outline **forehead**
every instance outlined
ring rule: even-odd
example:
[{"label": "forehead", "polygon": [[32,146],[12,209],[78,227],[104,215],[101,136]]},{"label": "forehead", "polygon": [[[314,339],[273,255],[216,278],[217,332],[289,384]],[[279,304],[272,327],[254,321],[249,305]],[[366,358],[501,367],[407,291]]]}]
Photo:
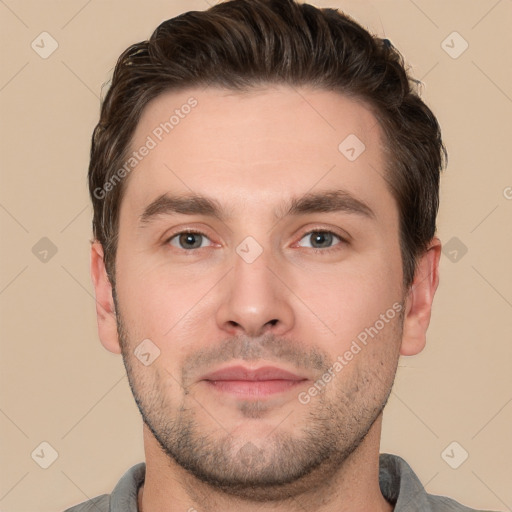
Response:
[{"label": "forehead", "polygon": [[281,203],[284,198],[301,195],[316,188],[325,189],[342,188],[383,210],[381,214],[389,215],[396,207],[383,177],[385,164],[381,129],[370,108],[363,103],[334,92],[280,86],[241,93],[217,88],[193,89],[165,93],[156,98],[146,107],[137,126],[130,149],[138,154],[138,161],[129,175],[122,208],[141,214],[144,207],[163,193],[208,195],[230,205],[232,211],[254,209],[260,212],[264,204]]}]

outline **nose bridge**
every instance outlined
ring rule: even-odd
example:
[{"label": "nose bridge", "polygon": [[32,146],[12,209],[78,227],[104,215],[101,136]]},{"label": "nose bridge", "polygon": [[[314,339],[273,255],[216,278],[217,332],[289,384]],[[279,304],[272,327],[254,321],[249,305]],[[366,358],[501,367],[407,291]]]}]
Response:
[{"label": "nose bridge", "polygon": [[264,247],[254,236],[247,236],[235,249],[233,257],[233,270],[226,283],[225,298],[219,308],[218,313],[218,320],[219,326],[239,334],[243,332],[254,336],[259,335],[271,328],[281,334],[290,328],[293,323],[293,313],[286,288],[276,276],[278,272],[277,263],[268,244]]},{"label": "nose bridge", "polygon": [[276,285],[273,281],[275,277],[269,269],[275,266],[274,258],[268,245],[264,247],[253,236],[248,236],[236,247],[234,259],[233,263],[234,267],[233,278],[233,292],[245,295],[249,288],[253,290],[252,296],[254,301],[260,295],[268,299],[268,295],[272,292]]}]

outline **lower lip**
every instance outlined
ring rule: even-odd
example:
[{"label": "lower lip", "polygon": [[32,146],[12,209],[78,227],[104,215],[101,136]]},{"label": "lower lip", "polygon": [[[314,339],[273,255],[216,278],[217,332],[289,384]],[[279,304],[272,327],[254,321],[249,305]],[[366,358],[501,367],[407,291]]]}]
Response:
[{"label": "lower lip", "polygon": [[242,397],[264,397],[278,393],[282,393],[296,388],[299,385],[305,382],[304,380],[274,380],[258,381],[234,380],[230,381],[226,380],[212,381],[206,381],[206,383],[211,387],[221,392],[230,393]]}]

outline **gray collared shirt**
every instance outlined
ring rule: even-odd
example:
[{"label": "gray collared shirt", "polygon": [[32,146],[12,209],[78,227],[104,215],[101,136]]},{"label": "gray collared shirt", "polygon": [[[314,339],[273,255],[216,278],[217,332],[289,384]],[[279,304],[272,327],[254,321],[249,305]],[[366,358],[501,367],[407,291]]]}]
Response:
[{"label": "gray collared shirt", "polygon": [[[382,494],[390,503],[394,504],[394,512],[487,512],[485,511],[476,511],[446,497],[428,494],[411,468],[405,460],[395,455],[381,453],[379,463],[379,481]],[[129,469],[122,477],[110,495],[106,494],[102,495],[70,508],[63,512],[138,512],[137,497],[139,487],[144,481],[146,464],[142,462]]]}]

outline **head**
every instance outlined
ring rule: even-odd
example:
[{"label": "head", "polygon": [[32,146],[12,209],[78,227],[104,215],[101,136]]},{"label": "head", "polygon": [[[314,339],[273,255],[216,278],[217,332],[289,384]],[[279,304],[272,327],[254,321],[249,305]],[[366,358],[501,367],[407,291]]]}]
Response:
[{"label": "head", "polygon": [[[122,353],[132,390],[148,429],[170,459],[202,480],[240,495],[269,497],[270,486],[283,493],[283,485],[300,487],[320,469],[336,468],[361,444],[378,419],[390,393],[399,355],[411,355],[423,349],[437,277],[440,244],[435,237],[439,179],[445,156],[438,122],[415,91],[400,54],[388,41],[373,36],[345,14],[287,0],[233,0],[201,12],[190,12],[160,24],[149,40],[131,46],[119,58],[92,139],[89,184],[94,209],[92,273],[97,295],[100,338],[109,351]],[[260,398],[219,391],[205,375],[230,363],[277,365],[303,378],[290,390]],[[141,345],[147,353],[147,366],[135,355]],[[205,406],[217,401],[214,414]]]}]

